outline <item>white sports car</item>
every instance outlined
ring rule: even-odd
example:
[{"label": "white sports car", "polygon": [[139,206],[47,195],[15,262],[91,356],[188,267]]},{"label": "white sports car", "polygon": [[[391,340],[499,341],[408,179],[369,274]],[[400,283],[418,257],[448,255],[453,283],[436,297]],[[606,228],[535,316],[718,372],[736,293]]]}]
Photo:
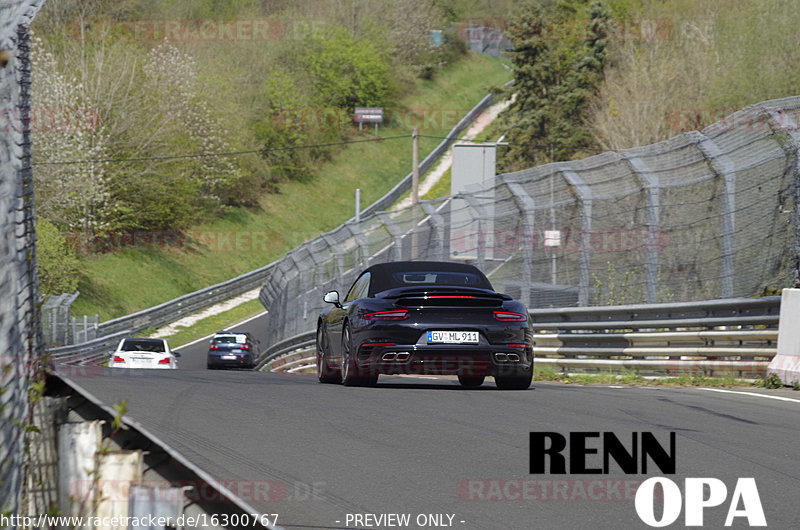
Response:
[{"label": "white sports car", "polygon": [[172,369],[177,368],[177,358],[181,354],[171,351],[166,340],[162,339],[140,338],[126,338],[121,340],[117,348],[111,355],[108,367],[129,368]]}]

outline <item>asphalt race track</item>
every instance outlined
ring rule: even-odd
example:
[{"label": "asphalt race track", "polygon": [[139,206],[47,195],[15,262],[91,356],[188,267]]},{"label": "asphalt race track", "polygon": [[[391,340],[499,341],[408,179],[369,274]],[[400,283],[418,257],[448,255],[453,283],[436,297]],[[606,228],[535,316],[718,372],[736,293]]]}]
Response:
[{"label": "asphalt race track", "polygon": [[[633,432],[651,432],[668,448],[669,432],[676,432],[677,474],[667,476],[683,490],[685,477],[715,477],[726,483],[728,496],[720,507],[705,509],[705,528],[723,528],[733,490],[739,477],[754,477],[769,528],[797,528],[800,510],[800,392],[745,389],[749,392],[785,398],[789,401],[693,388],[645,388],[536,383],[529,391],[497,391],[490,377],[480,389],[462,389],[453,378],[382,377],[376,388],[353,388],[319,384],[314,376],[205,369],[206,341],[183,349],[178,371],[98,369],[82,375],[74,370],[72,380],[109,405],[124,399],[129,403],[129,415],[264,513],[279,513],[278,524],[286,528],[402,528],[402,519],[387,519],[388,513],[410,517],[408,527],[503,528],[649,528],[637,516],[633,500],[636,484],[650,476],[666,476],[652,465],[647,475],[625,475],[612,461],[607,475],[529,475],[529,432],[550,431],[566,434],[572,431],[612,432],[625,442]],[[733,528],[748,528],[746,517],[735,518]],[[592,455],[585,462],[602,466],[602,455]],[[260,319],[245,327],[259,336]],[[683,513],[672,527],[684,527]]]}]

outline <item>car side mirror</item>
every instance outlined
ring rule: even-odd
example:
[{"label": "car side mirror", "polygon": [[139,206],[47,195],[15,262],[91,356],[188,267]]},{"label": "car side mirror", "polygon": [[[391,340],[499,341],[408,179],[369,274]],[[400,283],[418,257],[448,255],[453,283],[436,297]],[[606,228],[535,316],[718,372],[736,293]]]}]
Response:
[{"label": "car side mirror", "polygon": [[171,351],[172,355],[177,358],[180,357],[181,357],[181,353],[176,351]]},{"label": "car side mirror", "polygon": [[339,295],[338,291],[334,290],[325,294],[323,299],[326,303],[330,303],[340,307],[340,302]]},{"label": "car side mirror", "polygon": [[261,343],[262,342],[258,339],[255,341],[257,342],[255,343],[260,345]]}]

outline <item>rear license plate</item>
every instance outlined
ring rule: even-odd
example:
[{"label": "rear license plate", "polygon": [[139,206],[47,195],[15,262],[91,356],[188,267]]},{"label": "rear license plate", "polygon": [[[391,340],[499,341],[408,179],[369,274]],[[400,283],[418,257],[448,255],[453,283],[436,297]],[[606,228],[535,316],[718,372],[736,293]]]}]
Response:
[{"label": "rear license plate", "polygon": [[220,359],[227,360],[235,360],[237,357],[234,355],[224,355],[220,357],[222,358]]},{"label": "rear license plate", "polygon": [[243,351],[240,349],[234,349],[233,348],[232,353],[240,353]]},{"label": "rear license plate", "polygon": [[427,331],[427,343],[430,344],[440,343],[447,344],[479,344],[479,339],[478,332],[472,331]]}]

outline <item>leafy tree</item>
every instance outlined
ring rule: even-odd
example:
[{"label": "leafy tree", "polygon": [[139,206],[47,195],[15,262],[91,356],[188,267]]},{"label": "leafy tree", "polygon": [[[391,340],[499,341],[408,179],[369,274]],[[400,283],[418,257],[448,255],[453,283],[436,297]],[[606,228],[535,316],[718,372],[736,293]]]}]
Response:
[{"label": "leafy tree", "polygon": [[301,67],[314,89],[314,101],[317,106],[350,109],[359,106],[379,106],[385,103],[389,95],[389,77],[388,50],[379,48],[373,41],[353,37],[342,27],[332,26],[320,31],[314,32],[304,39],[296,55],[297,64]]},{"label": "leafy tree", "polygon": [[587,0],[561,0],[553,4],[536,4],[529,6],[510,28],[510,36],[515,48],[510,54],[515,70],[515,85],[508,90],[516,94],[515,100],[503,116],[510,148],[500,162],[504,170],[515,170],[547,162],[552,155],[554,160],[565,160],[593,145],[593,137],[586,123],[592,98],[603,78],[603,70],[606,60],[606,30],[610,12],[598,1],[587,7]]},{"label": "leafy tree", "polygon": [[58,295],[64,293],[73,293],[78,287],[78,260],[67,244],[66,240],[54,225],[45,219],[39,218],[37,225],[37,251],[40,291],[44,294]]}]

